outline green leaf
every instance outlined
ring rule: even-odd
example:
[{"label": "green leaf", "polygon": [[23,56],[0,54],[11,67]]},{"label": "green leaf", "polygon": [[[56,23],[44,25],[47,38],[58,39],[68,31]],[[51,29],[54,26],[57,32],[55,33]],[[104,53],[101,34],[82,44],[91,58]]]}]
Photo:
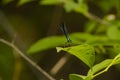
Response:
[{"label": "green leaf", "polygon": [[[57,47],[55,46],[65,45],[66,40],[65,36],[51,36],[53,37],[48,37],[41,39],[34,44],[32,45],[31,46],[28,51],[28,53],[34,53],[40,51],[38,52],[45,50],[53,48]],[[72,38],[72,43],[75,44],[81,44],[82,42],[82,40],[86,40],[92,36],[90,34],[82,33],[73,33],[71,34],[70,35],[71,40]]]},{"label": "green leaf", "polygon": [[[120,63],[120,52],[117,56],[116,55],[114,59],[107,59],[99,63],[92,67],[93,68],[88,71],[88,75],[92,75],[96,73],[101,71],[102,69],[103,71],[101,72],[104,72],[108,70],[112,65],[115,65]],[[105,70],[103,70],[104,68]]]},{"label": "green leaf", "polygon": [[65,51],[75,56],[79,59],[81,60],[91,68],[93,66],[95,59],[95,55],[94,48],[91,46],[86,44],[84,45],[80,45],[71,47],[63,48],[59,48],[61,49],[57,48],[57,49]]},{"label": "green leaf", "polygon": [[77,32],[75,33],[70,34],[70,37],[73,42],[73,44],[83,44],[84,43],[89,44],[95,46],[112,46],[118,44],[120,44],[120,40],[112,40],[108,37],[105,35],[93,35],[89,33],[86,33],[82,32],[84,33]]},{"label": "green leaf", "polygon": [[92,80],[92,76],[88,76],[83,80]]},{"label": "green leaf", "polygon": [[19,0],[18,4],[16,5],[20,6],[29,2],[33,1],[35,0]]},{"label": "green leaf", "polygon": [[108,37],[111,39],[116,40],[120,40],[120,31],[118,27],[114,26],[113,27],[109,27],[109,28],[107,32]]},{"label": "green leaf", "polygon": [[[40,51],[46,50],[49,49],[57,47],[55,46],[65,45],[66,40],[65,36],[51,36],[53,37],[48,37],[41,39],[34,44],[29,48],[28,53],[34,53]],[[83,43],[79,40],[78,39],[79,34],[81,36],[80,40],[82,38],[82,34],[84,36],[84,33],[74,33],[70,35],[70,36],[72,40],[73,44],[79,44]],[[86,34],[85,33],[85,35],[86,35]],[[84,38],[85,37],[83,37],[83,38]]]},{"label": "green leaf", "polygon": [[83,76],[76,74],[70,74],[69,76],[69,80],[85,80],[83,79],[87,76]]},{"label": "green leaf", "polygon": [[95,74],[95,73],[100,71],[101,70],[105,68],[111,63],[113,59],[107,59],[97,64],[92,67],[92,71],[90,70],[89,69],[88,75]]},{"label": "green leaf", "polygon": [[56,48],[54,47],[59,46],[65,44],[65,40],[66,41],[64,36],[53,36],[51,37],[47,37],[40,40],[36,42],[36,43],[32,45],[28,51],[28,53],[34,53],[40,51],[42,51],[47,49]]},{"label": "green leaf", "polygon": [[43,0],[39,2],[41,3],[39,4],[46,5],[55,5],[61,3],[61,0]]},{"label": "green leaf", "polygon": [[[88,76],[90,75],[94,75],[93,78],[109,70],[109,69],[112,65],[119,64],[120,62],[120,54],[119,54],[113,59],[109,59],[105,60],[102,62],[96,65],[90,70],[89,69]],[[105,69],[104,70],[104,68],[105,68]],[[96,74],[95,75],[95,73],[96,73]]]},{"label": "green leaf", "polygon": [[59,52],[64,48],[58,47],[56,47],[58,53]]},{"label": "green leaf", "polygon": [[70,80],[91,80],[91,77],[82,75],[74,74],[70,74],[69,77]]},{"label": "green leaf", "polygon": [[94,36],[88,33],[84,33],[78,32],[70,34],[70,38],[71,38],[73,42],[74,40],[77,45],[79,43],[80,44],[84,43],[81,41],[85,41],[90,40],[97,37],[98,36]]}]

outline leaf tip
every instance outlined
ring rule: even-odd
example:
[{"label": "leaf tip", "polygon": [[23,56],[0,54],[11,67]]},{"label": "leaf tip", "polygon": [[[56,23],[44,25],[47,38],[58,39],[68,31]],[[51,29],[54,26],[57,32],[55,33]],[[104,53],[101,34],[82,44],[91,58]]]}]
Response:
[{"label": "leaf tip", "polygon": [[63,48],[61,47],[56,47],[57,53],[61,51]]}]

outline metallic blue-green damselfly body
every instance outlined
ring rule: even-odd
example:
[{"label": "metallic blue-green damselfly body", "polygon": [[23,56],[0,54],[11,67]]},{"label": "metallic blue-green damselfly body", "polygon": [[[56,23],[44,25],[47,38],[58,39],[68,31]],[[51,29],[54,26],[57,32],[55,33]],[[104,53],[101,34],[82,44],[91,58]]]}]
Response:
[{"label": "metallic blue-green damselfly body", "polygon": [[64,21],[61,25],[60,30],[61,28],[61,30],[64,34],[66,38],[68,43],[72,43],[72,42],[67,31],[67,29],[65,24]]}]

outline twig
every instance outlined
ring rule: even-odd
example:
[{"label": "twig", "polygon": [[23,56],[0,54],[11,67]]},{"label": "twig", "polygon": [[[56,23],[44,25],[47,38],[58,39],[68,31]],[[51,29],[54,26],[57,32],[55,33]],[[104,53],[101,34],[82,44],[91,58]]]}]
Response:
[{"label": "twig", "polygon": [[86,17],[99,23],[100,24],[108,26],[112,26],[113,25],[108,22],[103,20],[97,16],[96,16],[93,14],[89,12],[86,14],[85,15]]},{"label": "twig", "polygon": [[59,71],[67,62],[70,58],[70,55],[66,54],[61,58],[59,60],[51,70],[50,73],[55,76]]},{"label": "twig", "polygon": [[3,39],[0,39],[0,43],[1,42],[13,48],[14,50],[18,52],[21,57],[22,57],[34,67],[39,71],[43,73],[49,80],[56,80],[46,72],[33,61],[29,58],[22,52],[13,44]]}]

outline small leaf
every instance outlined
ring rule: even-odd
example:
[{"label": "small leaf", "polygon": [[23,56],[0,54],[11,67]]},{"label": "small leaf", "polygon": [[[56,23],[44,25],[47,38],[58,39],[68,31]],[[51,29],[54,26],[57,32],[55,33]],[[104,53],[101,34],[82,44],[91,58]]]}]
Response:
[{"label": "small leaf", "polygon": [[18,4],[16,5],[20,6],[24,4],[35,0],[19,0]]},{"label": "small leaf", "polygon": [[59,52],[64,48],[58,47],[56,47],[58,53]]},{"label": "small leaf", "polygon": [[70,47],[64,48],[62,49],[61,47],[62,50],[67,52],[75,56],[81,60],[91,68],[93,66],[95,58],[94,49],[92,46],[85,44],[86,45],[81,45]]},{"label": "small leaf", "polygon": [[[85,80],[82,78],[83,76],[81,78],[81,75],[75,74],[70,74],[69,77],[70,80]],[[86,77],[85,75],[84,77]]]}]

